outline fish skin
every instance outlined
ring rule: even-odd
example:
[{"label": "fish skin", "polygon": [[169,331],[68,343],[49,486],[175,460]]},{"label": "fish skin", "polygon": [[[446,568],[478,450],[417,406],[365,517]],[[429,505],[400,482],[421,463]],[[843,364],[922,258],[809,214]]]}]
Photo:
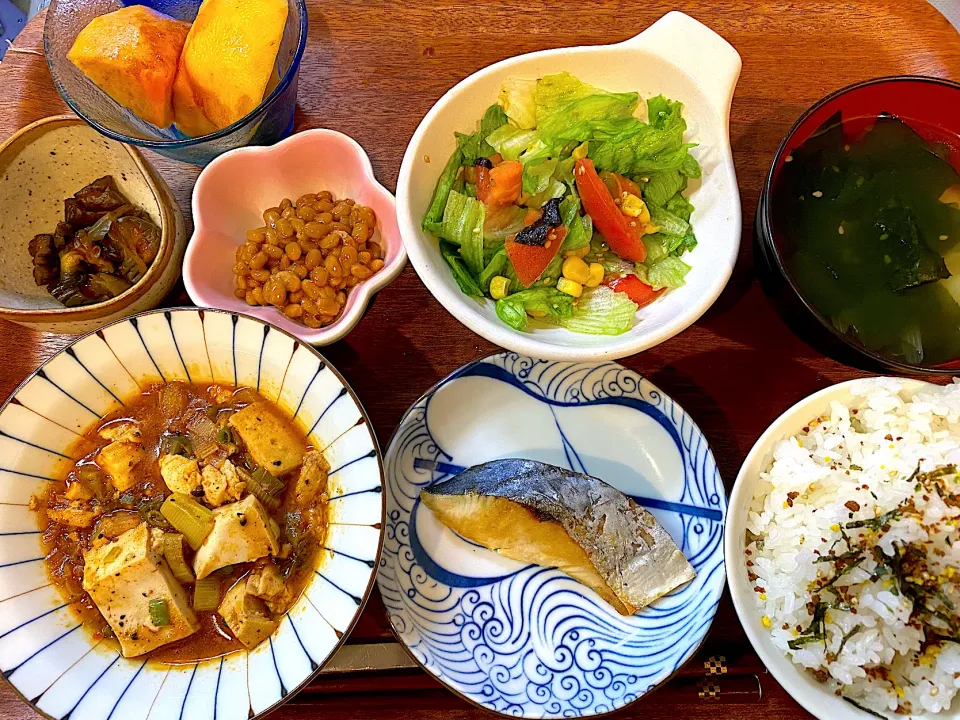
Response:
[{"label": "fish skin", "polygon": [[540,462],[520,459],[505,459],[474,466],[448,480],[430,487],[421,493],[439,496],[457,496],[472,495],[498,497],[528,508],[541,522],[558,522],[571,538],[584,550],[599,574],[620,601],[632,613],[694,578],[696,574],[670,536],[651,514],[624,494],[598,478]]}]

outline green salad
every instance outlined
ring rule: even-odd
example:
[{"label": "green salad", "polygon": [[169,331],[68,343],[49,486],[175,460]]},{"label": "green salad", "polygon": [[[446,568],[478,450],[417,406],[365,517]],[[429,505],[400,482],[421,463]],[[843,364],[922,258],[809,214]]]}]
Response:
[{"label": "green salad", "polygon": [[683,194],[689,179],[701,177],[701,167],[682,138],[686,128],[681,103],[658,96],[647,100],[647,122],[635,117],[640,101],[638,93],[613,93],[592,87],[566,72],[535,79],[511,79],[503,84],[498,103],[488,107],[473,134],[456,133],[456,149],[444,167],[421,226],[439,239],[440,250],[460,289],[469,296],[494,298],[498,317],[512,328],[523,330],[532,316],[583,334],[619,335],[631,327],[637,310],[682,284],[690,268],[681,257],[698,244],[690,222],[694,208]]}]

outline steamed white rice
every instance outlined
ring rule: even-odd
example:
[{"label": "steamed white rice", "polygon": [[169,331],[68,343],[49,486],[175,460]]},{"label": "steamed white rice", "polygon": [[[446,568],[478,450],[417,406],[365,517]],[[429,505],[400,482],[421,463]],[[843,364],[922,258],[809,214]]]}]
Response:
[{"label": "steamed white rice", "polygon": [[886,514],[913,496],[917,512],[907,512],[866,538],[891,556],[894,544],[918,543],[928,551],[928,566],[949,598],[960,598],[960,479],[946,479],[955,494],[944,502],[940,495],[922,490],[909,478],[919,465],[924,472],[948,464],[960,465],[960,383],[910,394],[899,381],[885,378],[857,382],[851,407],[833,402],[828,414],[812,420],[803,433],[777,443],[769,469],[761,474],[762,491],[754,498],[748,518],[747,564],[761,618],[775,645],[798,665],[807,668],[836,692],[875,712],[927,714],[949,710],[960,687],[960,643],[946,641],[924,648],[926,624],[910,623],[913,604],[888,576],[872,579],[878,566],[872,557],[841,575],[835,584],[848,597],[850,610],[830,609],[825,618],[826,645],[820,640],[791,649],[788,644],[811,628],[814,584],[836,573],[831,563],[816,560],[845,545],[841,538],[841,525]]}]

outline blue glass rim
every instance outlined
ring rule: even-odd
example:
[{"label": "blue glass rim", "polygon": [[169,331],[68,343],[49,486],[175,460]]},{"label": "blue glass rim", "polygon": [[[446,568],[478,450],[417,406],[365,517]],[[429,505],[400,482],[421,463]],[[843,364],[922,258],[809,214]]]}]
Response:
[{"label": "blue glass rim", "polygon": [[[87,117],[64,89],[52,72],[50,73],[58,93],[71,110],[92,127],[105,136],[119,142],[159,150],[186,148],[227,136],[249,123],[250,120],[264,114],[269,107],[291,84],[298,71],[306,46],[309,24],[306,0],[294,0],[298,11],[299,40],[294,57],[289,68],[273,91],[253,110],[245,116],[226,127],[210,134],[182,140],[156,140],[136,138],[119,133]],[[45,20],[44,31],[44,55],[50,65],[48,26],[58,0],[52,0]]]}]

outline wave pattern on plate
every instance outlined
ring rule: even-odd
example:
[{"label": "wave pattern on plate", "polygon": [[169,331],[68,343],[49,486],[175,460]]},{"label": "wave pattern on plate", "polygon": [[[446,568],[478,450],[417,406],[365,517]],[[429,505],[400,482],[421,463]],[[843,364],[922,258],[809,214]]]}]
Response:
[{"label": "wave pattern on plate", "polygon": [[[614,710],[631,702],[671,676],[698,649],[713,619],[723,587],[722,521],[681,516],[682,537],[674,537],[699,574],[696,580],[631,617],[622,617],[594,593],[557,570],[530,565],[505,576],[478,578],[475,583],[446,584],[434,568],[425,566],[416,524],[420,490],[446,477],[417,463],[455,460],[437,441],[427,421],[432,397],[460,379],[482,377],[501,382],[552,409],[613,405],[649,416],[671,437],[683,459],[683,493],[669,499],[725,512],[725,492],[711,452],[699,430],[682,409],[643,378],[619,365],[541,361],[506,352],[463,367],[408,411],[387,452],[387,522],[379,585],[393,627],[421,664],[456,691],[484,707],[508,715],[528,717],[582,717]],[[597,438],[598,447],[574,447],[557,421],[557,454],[578,470],[584,454],[604,455],[602,431]]]}]

